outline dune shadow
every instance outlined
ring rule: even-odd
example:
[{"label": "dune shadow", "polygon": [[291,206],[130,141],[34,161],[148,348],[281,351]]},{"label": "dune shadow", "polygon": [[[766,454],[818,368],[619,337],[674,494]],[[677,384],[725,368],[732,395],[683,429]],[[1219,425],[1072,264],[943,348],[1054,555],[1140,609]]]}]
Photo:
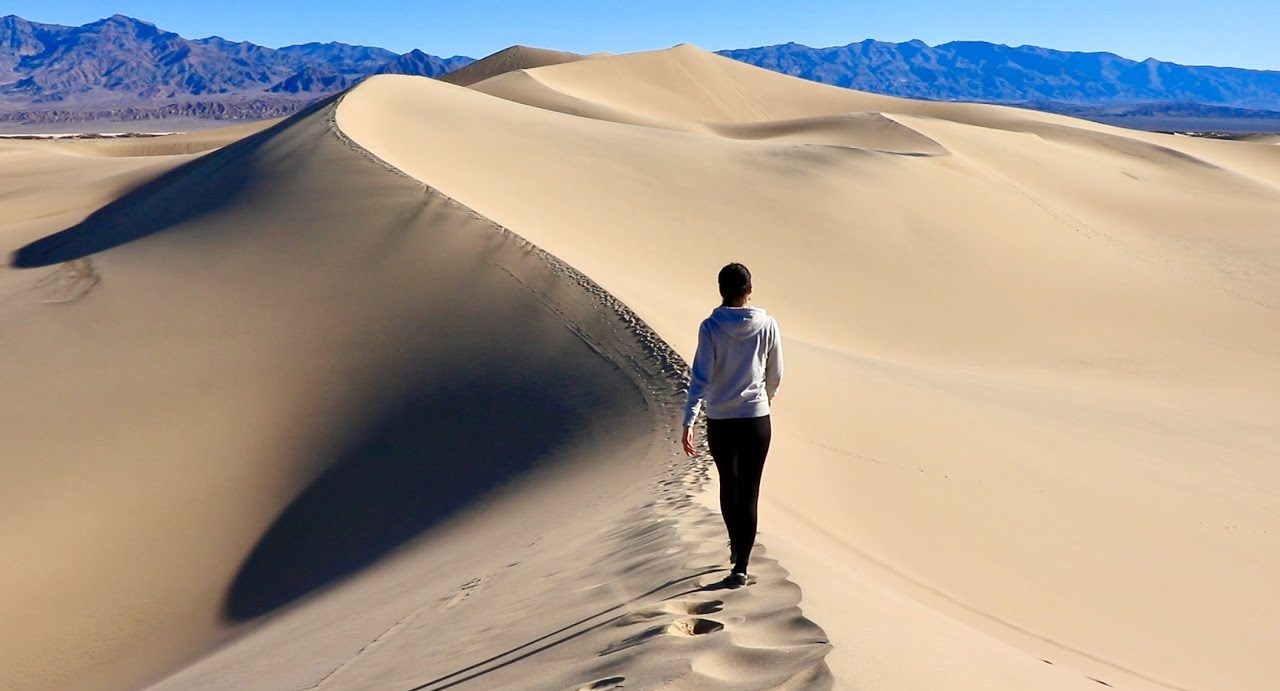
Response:
[{"label": "dune shadow", "polygon": [[184,164],[127,192],[74,226],[34,241],[16,250],[9,261],[14,268],[38,268],[77,259],[135,241],[219,209],[250,186],[255,172],[250,156],[279,131],[329,105],[338,95],[322,100],[279,123]]},{"label": "dune shadow", "polygon": [[233,622],[261,616],[359,571],[496,488],[549,459],[570,442],[586,404],[609,409],[616,392],[566,385],[564,370],[530,363],[530,358],[513,357],[509,367],[494,362],[495,358],[418,378],[407,393],[390,401],[339,445],[329,466],[282,511],[246,558],[225,595],[222,615]]}]

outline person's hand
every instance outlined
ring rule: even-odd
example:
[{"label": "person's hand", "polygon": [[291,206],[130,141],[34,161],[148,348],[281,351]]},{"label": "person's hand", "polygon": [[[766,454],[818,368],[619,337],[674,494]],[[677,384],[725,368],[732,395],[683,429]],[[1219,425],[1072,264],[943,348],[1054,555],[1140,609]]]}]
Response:
[{"label": "person's hand", "polygon": [[696,451],[694,447],[693,434],[692,427],[686,425],[683,429],[683,436],[682,440],[683,444],[683,448],[686,454],[691,457],[695,455]]}]

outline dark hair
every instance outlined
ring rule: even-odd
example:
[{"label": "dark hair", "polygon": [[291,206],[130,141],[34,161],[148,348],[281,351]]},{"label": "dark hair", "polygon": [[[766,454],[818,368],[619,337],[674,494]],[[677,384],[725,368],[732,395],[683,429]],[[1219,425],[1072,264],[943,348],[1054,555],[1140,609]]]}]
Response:
[{"label": "dark hair", "polygon": [[734,262],[723,267],[718,274],[719,291],[725,304],[742,299],[752,288],[751,275],[749,270],[743,264]]}]

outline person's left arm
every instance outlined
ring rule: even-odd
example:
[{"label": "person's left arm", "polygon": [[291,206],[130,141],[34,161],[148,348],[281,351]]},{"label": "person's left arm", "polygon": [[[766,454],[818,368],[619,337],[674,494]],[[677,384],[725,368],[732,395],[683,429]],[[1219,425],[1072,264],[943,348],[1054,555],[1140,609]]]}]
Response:
[{"label": "person's left arm", "polygon": [[691,368],[688,396],[684,411],[682,443],[685,453],[693,457],[696,453],[693,443],[693,426],[703,399],[714,365],[714,345],[711,338],[709,323],[704,322],[699,329],[698,345]]}]

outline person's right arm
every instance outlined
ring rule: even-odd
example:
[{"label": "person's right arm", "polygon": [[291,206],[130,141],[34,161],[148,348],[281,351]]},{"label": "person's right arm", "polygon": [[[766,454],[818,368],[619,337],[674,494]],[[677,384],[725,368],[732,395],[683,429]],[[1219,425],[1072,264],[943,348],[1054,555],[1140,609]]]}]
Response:
[{"label": "person's right arm", "polygon": [[684,449],[687,455],[692,456],[696,454],[692,440],[692,428],[703,399],[714,365],[714,345],[711,339],[709,323],[705,322],[700,326],[697,350],[691,367],[689,387],[683,422],[684,431],[682,440]]}]

